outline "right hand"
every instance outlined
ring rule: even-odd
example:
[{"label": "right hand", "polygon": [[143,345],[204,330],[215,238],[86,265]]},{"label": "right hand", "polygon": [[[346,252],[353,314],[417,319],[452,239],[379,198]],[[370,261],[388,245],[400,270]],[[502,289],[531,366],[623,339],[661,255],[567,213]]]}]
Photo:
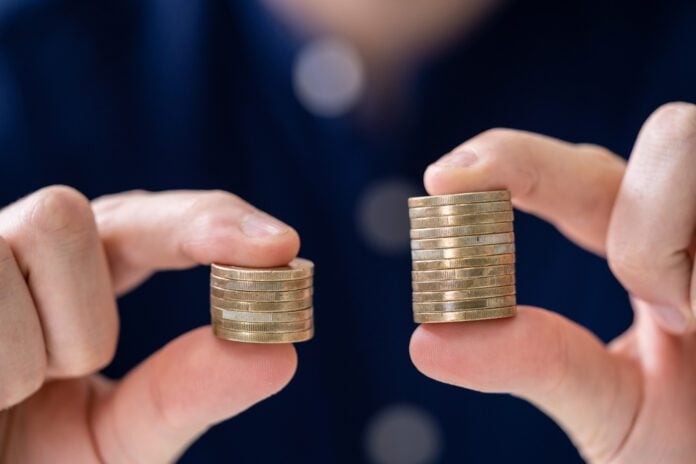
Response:
[{"label": "right hand", "polygon": [[[517,318],[464,323],[420,325],[411,341],[412,360],[423,373],[441,381],[479,391],[509,393],[524,398],[546,412],[565,430],[589,463],[694,463],[696,455],[696,274],[694,263],[696,233],[696,104],[672,103],[659,108],[644,124],[628,163],[602,147],[573,144],[530,133],[510,130],[492,130],[469,140],[426,170],[425,183],[430,194],[509,189],[516,207],[547,220],[577,244],[607,258],[609,266],[630,295],[635,312],[634,324],[623,334],[606,346],[586,329],[559,315],[541,308],[520,305]],[[607,314],[617,308],[606,307]]]},{"label": "right hand", "polygon": [[43,189],[0,211],[0,460],[37,463],[128,462],[159,463],[174,460],[211,425],[235,415],[282,389],[294,375],[297,359],[292,345],[257,345],[223,341],[214,337],[209,327],[196,329],[171,342],[117,382],[94,374],[109,363],[114,355],[119,328],[115,297],[137,286],[156,271],[185,268],[215,262],[260,267],[284,265],[297,255],[300,240],[293,229],[259,211],[237,197],[228,193],[182,191],[158,193],[132,192],[100,198],[92,203],[72,188],[56,186]]}]

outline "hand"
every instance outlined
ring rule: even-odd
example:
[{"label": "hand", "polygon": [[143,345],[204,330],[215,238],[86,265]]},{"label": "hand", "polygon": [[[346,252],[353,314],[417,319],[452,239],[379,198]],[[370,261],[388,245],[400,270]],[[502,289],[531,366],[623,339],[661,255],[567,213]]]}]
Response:
[{"label": "hand", "polygon": [[48,187],[0,211],[0,433],[0,461],[37,463],[52,462],[159,463],[171,461],[212,424],[233,416],[280,390],[294,375],[297,355],[291,345],[253,345],[216,340],[208,327],[193,330],[165,346],[120,381],[114,382],[94,373],[109,363],[114,354],[118,329],[115,295],[128,291],[159,269],[182,269],[215,261],[250,266],[274,266],[289,262],[300,248],[296,232],[232,195],[221,192],[133,192],[101,198],[91,204],[81,194],[67,187]]},{"label": "hand", "polygon": [[610,267],[632,297],[636,320],[627,332],[607,346],[582,327],[554,313],[537,308],[521,306],[516,319],[420,326],[411,338],[411,356],[416,366],[425,374],[444,382],[481,391],[510,393],[530,401],[562,425],[587,460],[596,463],[692,463],[696,452],[696,336],[693,332],[696,303],[696,275],[694,269],[696,218],[696,105],[673,103],[658,109],[643,126],[629,163],[600,147],[570,144],[537,135],[509,130],[493,130],[471,139],[427,169],[424,184],[431,195],[505,188],[511,190],[515,207],[547,220],[578,245],[607,257]]}]

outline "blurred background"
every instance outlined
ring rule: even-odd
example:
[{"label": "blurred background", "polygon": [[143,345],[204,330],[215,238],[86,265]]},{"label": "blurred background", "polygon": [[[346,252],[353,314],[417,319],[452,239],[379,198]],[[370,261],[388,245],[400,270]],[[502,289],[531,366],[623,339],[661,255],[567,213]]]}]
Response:
[{"label": "blurred background", "polygon": [[[412,329],[407,197],[423,193],[422,174],[427,164],[482,130],[502,126],[534,131],[571,141],[599,143],[627,157],[642,122],[658,105],[671,100],[696,101],[696,3],[684,0],[604,1],[500,0],[0,0],[0,206],[47,184],[69,183],[91,197],[135,188],[157,190],[181,188],[230,190],[297,228],[303,240],[301,255],[316,261],[316,339],[298,346],[300,364],[296,377],[285,391],[208,432],[181,458],[184,463],[214,462],[423,464],[427,463],[582,462],[559,427],[529,405],[508,396],[479,394],[436,383],[419,374],[408,359],[408,342]],[[518,301],[551,308],[585,325],[607,341],[622,332],[632,321],[627,298],[603,261],[569,244],[548,223],[517,213]],[[120,301],[123,328],[118,354],[106,375],[119,377],[161,345],[185,331],[208,322],[208,270],[160,274]]]}]

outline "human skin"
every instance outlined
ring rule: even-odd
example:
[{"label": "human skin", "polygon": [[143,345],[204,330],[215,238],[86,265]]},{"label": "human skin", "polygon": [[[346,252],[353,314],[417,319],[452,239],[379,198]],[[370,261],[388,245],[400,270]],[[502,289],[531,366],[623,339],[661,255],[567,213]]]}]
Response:
[{"label": "human skin", "polygon": [[188,332],[166,345],[118,382],[95,374],[113,359],[119,328],[115,297],[133,289],[156,271],[180,269],[217,262],[260,267],[289,263],[300,247],[297,232],[229,193],[182,191],[158,193],[132,192],[104,197],[91,202],[78,192],[62,185],[40,190],[0,211],[0,462],[63,463],[161,463],[173,461],[210,426],[239,413],[282,389],[292,379],[297,361],[293,345],[255,345],[218,340],[207,326]]},{"label": "human skin", "polygon": [[549,221],[577,245],[606,258],[611,269],[630,295],[635,314],[634,322],[626,332],[606,346],[586,329],[549,310],[520,305],[518,317],[504,320],[463,323],[421,325],[412,336],[410,348],[412,360],[421,372],[442,382],[481,391],[509,393],[527,400],[552,417],[568,434],[586,460],[595,463],[692,463],[696,454],[696,339],[694,327],[696,304],[696,275],[694,271],[694,252],[696,246],[696,105],[672,102],[658,109],[644,124],[628,163],[602,147],[570,144],[539,135],[496,128],[466,142],[426,169],[424,183],[430,195],[509,188],[515,207]]}]

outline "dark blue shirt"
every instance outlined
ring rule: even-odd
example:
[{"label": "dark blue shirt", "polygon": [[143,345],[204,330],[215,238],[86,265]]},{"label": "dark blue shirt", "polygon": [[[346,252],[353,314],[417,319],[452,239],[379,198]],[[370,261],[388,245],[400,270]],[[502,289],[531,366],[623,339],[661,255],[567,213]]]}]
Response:
[{"label": "dark blue shirt", "polygon": [[[296,227],[303,238],[302,255],[316,261],[316,339],[298,346],[300,365],[294,381],[280,394],[212,430],[189,449],[182,462],[257,462],[261,450],[263,462],[350,463],[369,461],[365,444],[380,412],[400,404],[433,418],[430,428],[441,434],[439,462],[579,462],[576,451],[557,426],[530,405],[504,395],[482,395],[437,383],[419,374],[408,359],[408,341],[414,327],[410,312],[410,259],[407,247],[388,250],[372,246],[360,224],[365,195],[379,185],[419,185],[425,166],[460,142],[489,127],[502,126],[531,130],[572,141],[598,143],[627,156],[642,121],[660,104],[672,100],[696,101],[696,3],[684,1],[561,2],[540,0],[514,2],[490,19],[476,35],[429,63],[408,83],[410,96],[397,111],[383,113],[390,122],[368,129],[351,117],[324,119],[313,116],[297,101],[292,88],[292,65],[302,44],[252,0],[121,0],[6,0],[0,8],[0,205],[48,184],[68,183],[91,197],[131,189],[218,188],[231,191]],[[580,250],[539,219],[517,214],[519,301],[550,308],[577,320],[608,341],[626,329],[632,319],[627,297],[602,260]],[[207,269],[161,274],[119,301],[123,324],[118,354],[106,374],[118,377],[176,335],[208,322]]]}]

